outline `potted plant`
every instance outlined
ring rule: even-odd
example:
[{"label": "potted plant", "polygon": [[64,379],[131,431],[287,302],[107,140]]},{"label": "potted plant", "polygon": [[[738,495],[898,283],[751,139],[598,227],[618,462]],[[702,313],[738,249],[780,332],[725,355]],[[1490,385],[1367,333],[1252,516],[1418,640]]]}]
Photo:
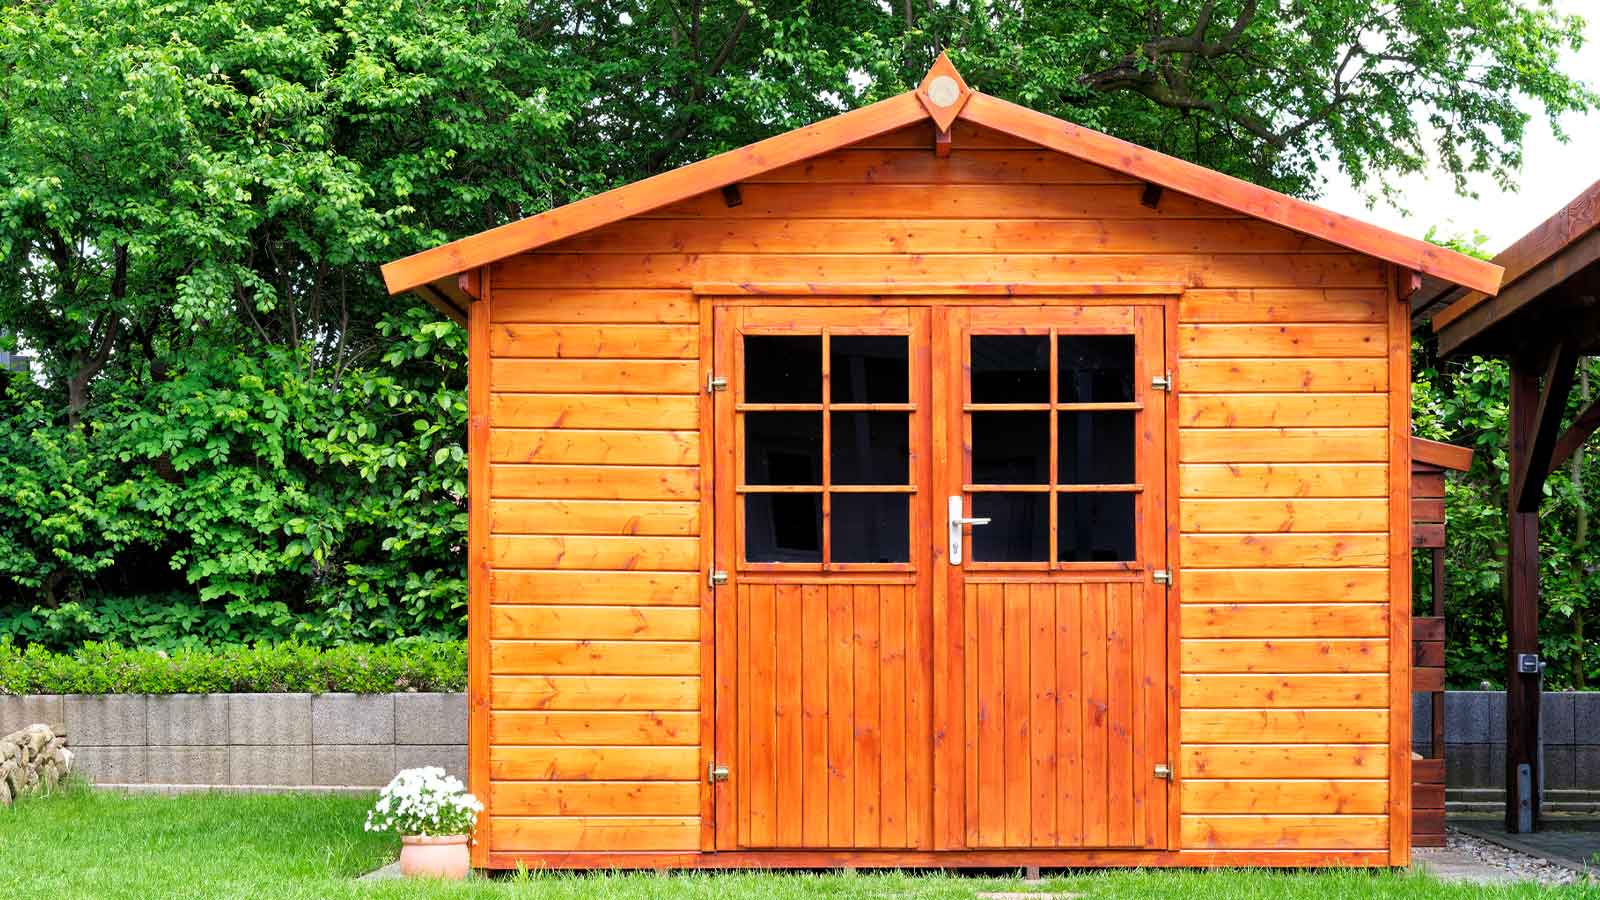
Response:
[{"label": "potted plant", "polygon": [[461,782],[438,767],[422,767],[400,771],[382,791],[364,826],[367,831],[395,831],[403,837],[399,864],[404,876],[425,876],[456,880],[464,879],[470,868],[469,838],[483,806],[479,800],[467,791]]}]

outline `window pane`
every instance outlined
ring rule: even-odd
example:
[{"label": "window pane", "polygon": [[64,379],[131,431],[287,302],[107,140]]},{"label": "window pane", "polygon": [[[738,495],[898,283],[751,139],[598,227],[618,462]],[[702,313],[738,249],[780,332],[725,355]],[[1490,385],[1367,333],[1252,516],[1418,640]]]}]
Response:
[{"label": "window pane", "polygon": [[834,336],[830,340],[830,400],[834,403],[909,403],[909,375],[908,338],[902,335]]},{"label": "window pane", "polygon": [[1049,448],[1048,413],[1042,412],[995,412],[971,414],[972,442],[972,484],[1045,484],[1049,480],[1048,462]]},{"label": "window pane", "polygon": [[821,563],[822,505],[821,494],[745,494],[745,559],[752,562]]},{"label": "window pane", "polygon": [[1133,374],[1134,370],[1134,339],[1132,335],[1060,335],[1059,340],[1059,378],[1058,401],[1064,403],[1095,402],[1131,402],[1134,398]]},{"label": "window pane", "polygon": [[1070,562],[1087,561],[1098,562],[1136,560],[1135,495],[1131,493],[1095,493],[1091,494],[1058,494],[1058,559]]},{"label": "window pane", "polygon": [[1125,484],[1136,482],[1134,424],[1135,412],[1060,412],[1059,459],[1059,484]]},{"label": "window pane", "polygon": [[908,496],[903,494],[879,494],[833,493],[831,501],[832,557],[835,562],[900,563],[909,562],[909,537]]},{"label": "window pane", "polygon": [[909,413],[849,413],[832,413],[831,459],[832,483],[852,485],[903,485],[908,483],[909,461]]},{"label": "window pane", "polygon": [[973,335],[971,339],[971,393],[973,403],[1044,403],[1049,401],[1049,353],[1047,336],[1017,335]]},{"label": "window pane", "polygon": [[969,545],[973,561],[1048,561],[1048,493],[977,493],[971,495],[972,516],[991,518],[989,525],[971,525]]},{"label": "window pane", "polygon": [[745,482],[752,485],[820,485],[822,481],[822,413],[797,412],[745,413]]},{"label": "window pane", "polygon": [[821,335],[774,336],[749,335],[745,337],[745,365],[744,400],[751,403],[822,403]]}]

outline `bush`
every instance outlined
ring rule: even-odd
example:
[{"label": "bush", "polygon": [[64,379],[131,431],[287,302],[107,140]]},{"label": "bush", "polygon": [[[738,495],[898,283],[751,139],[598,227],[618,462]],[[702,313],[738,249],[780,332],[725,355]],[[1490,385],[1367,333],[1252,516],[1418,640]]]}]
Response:
[{"label": "bush", "polygon": [[344,645],[321,649],[298,643],[164,651],[90,642],[69,653],[55,652],[37,644],[23,647],[0,637],[0,694],[123,694],[326,692],[381,693],[396,691],[457,691],[465,689],[467,652],[464,641],[403,640],[383,645]]}]

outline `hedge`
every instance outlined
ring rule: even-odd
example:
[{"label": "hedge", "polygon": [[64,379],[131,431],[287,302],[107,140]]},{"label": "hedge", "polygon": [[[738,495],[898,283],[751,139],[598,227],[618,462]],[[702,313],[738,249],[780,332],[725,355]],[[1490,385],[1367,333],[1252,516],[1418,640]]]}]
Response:
[{"label": "hedge", "polygon": [[0,637],[0,694],[123,694],[326,692],[380,693],[414,691],[461,691],[466,683],[466,644],[461,641],[403,640],[381,645],[343,645],[322,649],[297,643],[188,649],[164,651],[90,642],[71,652],[55,652],[36,644],[23,647]]}]

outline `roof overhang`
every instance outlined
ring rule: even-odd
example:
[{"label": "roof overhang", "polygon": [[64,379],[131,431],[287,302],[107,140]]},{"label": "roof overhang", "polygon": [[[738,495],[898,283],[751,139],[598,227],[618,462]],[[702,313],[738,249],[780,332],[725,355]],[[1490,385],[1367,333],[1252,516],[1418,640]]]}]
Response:
[{"label": "roof overhang", "polygon": [[932,118],[941,136],[956,119],[968,121],[1328,242],[1487,295],[1500,289],[1501,267],[1372,225],[1221,173],[971,90],[943,53],[918,88],[859,109],[603,193],[390,262],[381,268],[390,293],[417,290],[437,306],[437,300],[421,290],[430,285],[442,294],[460,273],[777,169]]}]

